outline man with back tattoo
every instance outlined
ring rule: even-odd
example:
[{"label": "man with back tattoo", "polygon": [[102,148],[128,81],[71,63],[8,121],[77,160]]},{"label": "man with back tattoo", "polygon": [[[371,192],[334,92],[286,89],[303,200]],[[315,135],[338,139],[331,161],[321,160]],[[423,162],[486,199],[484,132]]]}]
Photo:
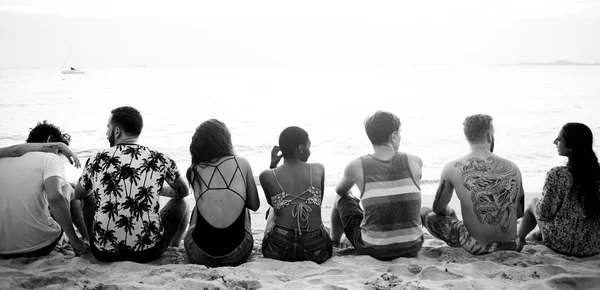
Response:
[{"label": "man with back tattoo", "polygon": [[[433,236],[442,240],[452,247],[461,247],[473,254],[479,255],[501,250],[513,250],[520,251],[522,247],[517,236],[517,219],[523,217],[524,211],[524,194],[520,170],[513,162],[493,154],[494,144],[494,128],[492,124],[492,117],[488,115],[474,115],[466,118],[463,123],[465,136],[471,147],[470,153],[447,164],[443,169],[432,209],[428,207],[423,207],[421,212],[423,224]],[[462,214],[464,221],[459,220],[454,211],[448,205],[455,190],[460,201]]]}]

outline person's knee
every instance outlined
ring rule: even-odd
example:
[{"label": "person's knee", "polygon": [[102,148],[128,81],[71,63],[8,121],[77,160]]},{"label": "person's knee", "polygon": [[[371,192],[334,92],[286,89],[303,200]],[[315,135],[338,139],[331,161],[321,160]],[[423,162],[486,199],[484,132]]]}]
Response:
[{"label": "person's knee", "polygon": [[333,209],[336,210],[338,208],[338,204],[341,198],[341,196],[337,194],[336,195],[333,205]]},{"label": "person's knee", "polygon": [[348,191],[346,195],[343,196],[338,194],[335,199],[334,203],[333,208],[336,209],[340,206],[340,202],[346,202],[346,203],[352,200],[352,199],[356,199],[352,193],[352,191]]},{"label": "person's knee", "polygon": [[422,224],[425,224],[426,219],[429,214],[429,213],[433,212],[432,208],[427,206],[423,206],[422,208],[421,206],[421,213],[420,211],[421,216]]},{"label": "person's knee", "polygon": [[431,212],[433,211],[431,207],[427,206],[423,206],[422,208],[421,206],[421,216],[426,216]]},{"label": "person's knee", "polygon": [[160,212],[166,211],[170,212],[183,213],[187,210],[187,204],[185,200],[181,198],[171,198],[163,208]]},{"label": "person's knee", "polygon": [[526,209],[526,211],[533,213],[535,212],[535,208],[539,200],[538,198],[533,198],[528,205]]}]

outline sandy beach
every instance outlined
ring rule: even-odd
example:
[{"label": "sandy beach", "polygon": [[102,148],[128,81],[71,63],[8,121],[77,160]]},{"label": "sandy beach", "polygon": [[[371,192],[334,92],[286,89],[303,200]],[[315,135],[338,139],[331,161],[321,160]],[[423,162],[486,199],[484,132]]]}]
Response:
[{"label": "sandy beach", "polygon": [[[63,240],[49,256],[37,258],[0,259],[0,289],[598,289],[600,285],[600,255],[587,258],[568,257],[554,252],[541,244],[527,244],[522,252],[500,252],[479,256],[470,255],[461,248],[450,248],[443,242],[434,238],[425,230],[425,244],[416,258],[400,258],[387,262],[377,260],[368,256],[358,256],[353,247],[345,243],[339,248],[334,249],[334,257],[320,265],[312,262],[285,262],[264,258],[260,250],[264,228],[264,212],[266,206],[252,216],[253,222],[254,250],[247,263],[237,267],[208,268],[200,265],[189,264],[182,246],[168,249],[163,257],[146,265],[129,262],[105,263],[98,262],[90,255],[76,258],[67,241]],[[324,208],[323,214],[325,225],[329,227],[329,221],[325,217],[330,215],[330,208]],[[433,196],[423,195],[423,205],[431,204]]]}]

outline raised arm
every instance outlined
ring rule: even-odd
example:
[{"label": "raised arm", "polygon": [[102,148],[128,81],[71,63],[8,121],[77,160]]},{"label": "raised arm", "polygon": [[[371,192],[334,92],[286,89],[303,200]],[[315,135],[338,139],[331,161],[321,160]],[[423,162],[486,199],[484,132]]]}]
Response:
[{"label": "raised arm", "polygon": [[59,151],[66,156],[70,163],[74,165],[78,168],[80,167],[80,162],[76,154],[65,144],[61,142],[53,142],[51,143],[28,143],[13,145],[8,147],[0,148],[0,158],[7,157],[16,157],[21,156],[26,153],[35,151],[42,152],[53,152],[58,149]]},{"label": "raised arm", "polygon": [[67,199],[62,195],[61,178],[57,176],[50,176],[44,182],[44,190],[47,196],[51,212],[52,212],[53,216],[68,237],[70,243],[77,254],[82,254],[87,250],[87,246],[76,235],[70,213]]},{"label": "raised arm", "polygon": [[443,168],[440,181],[433,204],[433,212],[438,215],[444,215],[448,216],[453,214],[453,210],[449,209],[448,205],[451,199],[454,189],[454,188],[450,180],[450,172],[451,168],[450,163]]},{"label": "raised arm", "polygon": [[280,147],[276,145],[272,148],[271,153],[271,158],[270,165],[270,169],[273,169],[277,167],[283,156],[282,154],[278,154],[280,151]]}]

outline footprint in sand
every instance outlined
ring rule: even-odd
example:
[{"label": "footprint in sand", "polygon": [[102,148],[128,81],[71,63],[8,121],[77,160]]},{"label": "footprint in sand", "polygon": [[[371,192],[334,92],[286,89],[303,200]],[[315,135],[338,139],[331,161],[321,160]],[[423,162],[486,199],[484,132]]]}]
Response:
[{"label": "footprint in sand", "polygon": [[442,269],[432,266],[431,266],[424,268],[421,272],[420,279],[425,280],[441,281],[446,280],[454,280],[463,278],[463,276],[455,273],[450,270],[447,268]]}]

